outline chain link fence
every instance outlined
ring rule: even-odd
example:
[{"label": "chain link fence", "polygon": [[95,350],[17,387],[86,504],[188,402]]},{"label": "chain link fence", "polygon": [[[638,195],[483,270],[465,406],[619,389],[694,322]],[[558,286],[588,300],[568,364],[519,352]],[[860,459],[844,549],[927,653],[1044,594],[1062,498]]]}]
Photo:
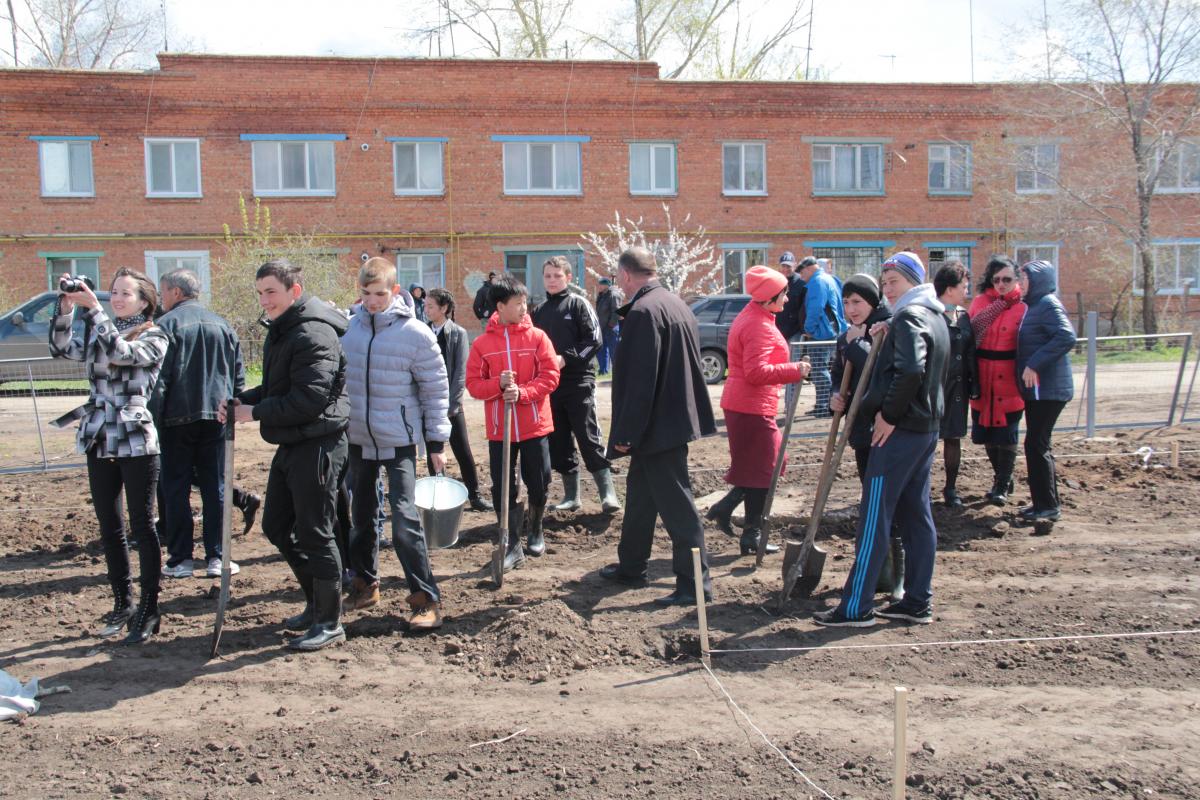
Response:
[{"label": "chain link fence", "polygon": [[0,474],[84,466],[84,458],[75,451],[76,424],[60,429],[49,423],[87,400],[88,384],[82,363],[68,360],[44,358],[0,360]]}]

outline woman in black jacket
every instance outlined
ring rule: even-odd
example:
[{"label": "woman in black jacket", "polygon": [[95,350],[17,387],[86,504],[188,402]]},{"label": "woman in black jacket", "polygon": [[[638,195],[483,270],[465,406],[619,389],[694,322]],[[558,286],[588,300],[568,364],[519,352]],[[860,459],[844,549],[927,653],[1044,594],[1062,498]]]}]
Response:
[{"label": "woman in black jacket", "polygon": [[934,288],[945,308],[944,317],[949,331],[951,348],[944,386],[944,413],[942,418],[940,436],[942,440],[946,483],[942,493],[946,507],[961,508],[964,504],[955,491],[961,460],[961,442],[967,433],[968,399],[979,396],[975,384],[975,352],[973,331],[965,308],[967,291],[969,287],[969,274],[961,262],[954,260],[944,263],[934,277]]},{"label": "woman in black jacket", "polygon": [[[455,459],[459,465],[464,485],[468,488],[470,508],[476,511],[489,511],[493,508],[479,496],[477,471],[468,436],[463,401],[466,365],[469,352],[469,344],[467,332],[454,321],[455,301],[450,292],[442,288],[435,288],[430,291],[424,303],[424,311],[434,332],[445,363],[449,385],[449,404],[448,415],[451,426],[450,445]],[[433,472],[432,463],[426,463],[429,470]]]}]

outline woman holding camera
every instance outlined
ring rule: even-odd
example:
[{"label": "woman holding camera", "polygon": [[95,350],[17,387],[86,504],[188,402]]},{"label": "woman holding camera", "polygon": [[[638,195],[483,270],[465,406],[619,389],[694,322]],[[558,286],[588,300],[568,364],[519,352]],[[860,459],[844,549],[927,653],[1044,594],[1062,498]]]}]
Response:
[{"label": "woman holding camera", "polygon": [[[116,272],[110,290],[114,320],[108,318],[92,288],[84,281],[65,274],[60,281],[60,297],[51,328],[50,348],[53,356],[85,362],[89,385],[89,402],[55,421],[61,426],[78,419],[77,448],[87,456],[89,485],[105,552],[108,576],[115,598],[113,611],[103,617],[101,636],[112,636],[128,625],[126,644],[140,644],[158,632],[160,623],[158,604],[161,564],[160,543],[153,523],[158,471],[158,437],[147,405],[168,347],[167,335],[151,321],[159,300],[153,283],[142,273],[124,267]],[[124,487],[132,529],[139,550],[141,595],[137,608],[133,608],[130,560],[120,501]],[[78,305],[85,325],[82,338],[72,336],[72,321]]]}]

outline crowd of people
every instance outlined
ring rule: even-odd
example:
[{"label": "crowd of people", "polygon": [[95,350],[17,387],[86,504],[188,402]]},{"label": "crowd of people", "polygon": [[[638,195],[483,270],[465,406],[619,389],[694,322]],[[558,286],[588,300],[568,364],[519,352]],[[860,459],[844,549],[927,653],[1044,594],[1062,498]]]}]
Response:
[{"label": "crowd of people", "polygon": [[[653,254],[635,247],[620,255],[615,275],[601,280],[594,305],[576,285],[571,261],[554,256],[541,267],[546,297],[531,310],[528,288],[510,274],[490,273],[471,306],[483,330],[473,338],[455,322],[454,296],[444,288],[401,287],[393,262],[370,257],[358,272],[359,301],[346,313],[305,292],[302,271],[283,258],[263,263],[254,277],[266,331],[260,385],[247,388],[239,341],[227,322],[201,305],[199,277],[185,269],[162,276],[158,288],[143,273],[121,268],[111,283],[111,320],[88,284],[64,275],[50,337],[53,355],[86,362],[89,401],[57,422],[77,424],[115,602],[99,633],[139,645],[160,631],[160,579],[195,574],[191,486],[200,488],[205,575],[221,574],[221,512],[225,491],[233,491],[248,531],[261,505],[263,532],[291,568],[307,602],[285,622],[291,649],[310,652],[344,639],[343,609],[367,609],[380,601],[379,554],[382,520],[390,516],[392,543],[408,583],[409,630],[440,628],[443,607],[414,496],[421,452],[431,475],[445,472],[448,442],[474,511],[508,509],[505,571],[546,553],[543,525],[554,472],[563,486],[559,514],[581,510],[581,470],[591,473],[604,514],[623,514],[616,562],[600,568],[599,577],[625,585],[645,584],[655,525],[660,519],[671,540],[675,588],[659,605],[696,604],[692,549],[699,548],[704,597],[712,594],[703,522],[691,489],[688,445],[717,429],[701,368],[697,320],[683,299],[660,284]],[[813,616],[821,626],[867,627],[881,618],[929,623],[937,536],[931,509],[932,466],[940,439],[945,466],[944,504],[962,507],[956,484],[969,413],[971,442],[984,445],[995,475],[987,500],[1003,506],[1012,493],[1020,421],[1026,417],[1025,453],[1032,504],[1020,513],[1033,521],[1060,516],[1050,432],[1073,391],[1069,358],[1076,336],[1057,296],[1054,266],[993,256],[968,309],[969,272],[960,262],[947,262],[931,277],[915,253],[896,252],[872,275],[835,276],[828,263],[787,253],[777,269],[755,265],[743,276],[748,301],[728,332],[728,375],[720,399],[729,446],[728,493],[705,514],[724,533],[738,538],[741,556],[755,554],[782,436],[777,421],[781,391],[807,379],[817,387],[816,418],[842,413],[864,380],[861,403],[848,435],[862,485],[855,556],[838,605]],[[276,446],[262,498],[223,483],[224,425],[257,421],[261,438]],[[482,496],[464,405],[465,394],[482,402],[491,498]],[[611,373],[612,415],[606,441],[596,411],[596,371]],[[613,485],[613,462],[627,457],[624,504]],[[135,606],[129,542],[137,541],[140,593]],[[732,511],[744,504],[742,533],[734,531]],[[506,504],[500,496],[504,471],[513,476]],[[875,592],[891,591],[891,603],[876,609]],[[121,492],[129,513],[130,540],[123,518]],[[867,373],[873,343],[879,354]]]}]

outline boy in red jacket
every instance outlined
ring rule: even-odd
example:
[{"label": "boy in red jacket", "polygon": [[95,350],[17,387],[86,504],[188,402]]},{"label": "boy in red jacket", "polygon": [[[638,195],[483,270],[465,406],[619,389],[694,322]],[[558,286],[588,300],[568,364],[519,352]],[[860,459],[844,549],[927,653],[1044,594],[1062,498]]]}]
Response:
[{"label": "boy in red jacket", "polygon": [[[490,296],[496,310],[489,320],[485,332],[472,343],[466,367],[466,387],[471,396],[485,401],[485,423],[488,440],[493,505],[499,514],[505,404],[513,404],[512,443],[509,468],[514,475],[519,454],[521,477],[526,486],[529,504],[528,547],[537,553],[544,549],[542,525],[551,473],[548,438],[553,426],[549,396],[558,385],[560,376],[556,353],[548,336],[534,326],[527,312],[528,291],[525,286],[508,274],[491,283]],[[517,504],[519,485],[514,478],[510,483],[509,512],[509,542],[503,565],[504,572],[520,567],[525,562],[520,537],[524,522],[524,509]]]}]

